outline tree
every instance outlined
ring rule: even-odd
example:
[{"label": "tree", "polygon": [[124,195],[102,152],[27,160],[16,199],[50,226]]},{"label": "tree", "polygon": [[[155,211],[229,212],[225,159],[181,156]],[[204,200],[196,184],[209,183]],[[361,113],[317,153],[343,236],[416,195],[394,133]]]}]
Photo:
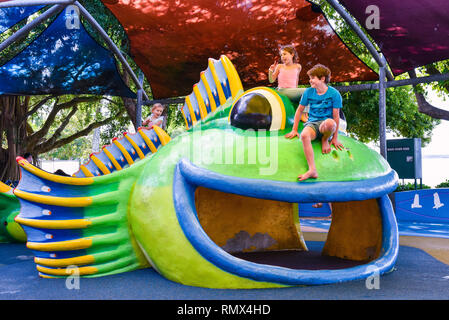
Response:
[{"label": "tree", "polygon": [[[449,111],[437,107],[432,105],[426,100],[424,91],[421,85],[417,85],[419,86],[414,86],[414,92],[418,105],[418,109],[420,113],[426,114],[436,119],[449,120]],[[449,60],[445,60],[428,65],[422,68],[427,75],[434,75],[446,73],[449,73]],[[433,82],[431,88],[440,93],[448,95],[449,91],[449,81]],[[411,70],[413,71],[408,72],[410,78],[416,78],[416,74],[415,70]]]},{"label": "tree", "polygon": [[[440,121],[422,113],[418,110],[411,86],[404,87],[388,88],[386,96],[386,108],[387,130],[399,136],[408,137],[420,137],[424,146],[430,141],[432,130]],[[379,93],[376,89],[371,91],[366,91],[350,92],[343,94],[343,102],[348,128],[347,130],[349,135],[356,137],[361,141],[367,143],[371,141],[377,141],[379,137],[379,120],[378,97]]]},{"label": "tree", "polygon": [[[40,97],[0,96],[0,128],[2,147],[0,151],[0,168],[2,168],[0,179],[4,181],[8,179],[14,180],[18,179],[18,171],[15,159],[27,152],[31,153],[36,160],[39,155],[61,147],[77,139],[86,135],[96,128],[106,124],[119,117],[124,113],[124,108],[119,105],[106,117],[96,114],[96,106],[103,97],[97,96],[69,96],[46,96]],[[69,134],[63,132],[76,114],[78,118],[79,129]]]}]

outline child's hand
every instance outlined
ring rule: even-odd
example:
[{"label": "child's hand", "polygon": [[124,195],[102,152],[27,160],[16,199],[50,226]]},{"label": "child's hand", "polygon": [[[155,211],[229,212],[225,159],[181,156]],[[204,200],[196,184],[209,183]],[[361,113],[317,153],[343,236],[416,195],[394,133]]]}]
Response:
[{"label": "child's hand", "polygon": [[293,130],[291,132],[285,135],[285,138],[290,139],[294,138],[296,135],[299,139],[300,138],[300,134],[297,131]]},{"label": "child's hand", "polygon": [[276,59],[273,64],[269,67],[269,71],[272,72],[274,72],[278,64],[277,59]]},{"label": "child's hand", "polygon": [[332,145],[336,148],[334,149],[343,150],[344,148],[344,146],[336,139],[334,140],[333,138],[331,141],[331,147]]}]

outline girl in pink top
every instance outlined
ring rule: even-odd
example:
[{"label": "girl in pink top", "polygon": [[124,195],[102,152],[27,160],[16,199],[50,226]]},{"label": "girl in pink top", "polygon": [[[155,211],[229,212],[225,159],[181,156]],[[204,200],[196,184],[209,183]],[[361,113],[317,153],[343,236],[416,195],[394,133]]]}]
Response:
[{"label": "girl in pink top", "polygon": [[[298,88],[299,77],[302,67],[298,62],[298,55],[293,45],[287,45],[280,48],[280,55],[282,64],[278,64],[277,60],[270,66],[268,78],[270,83],[278,81],[278,91],[287,96],[294,102],[299,102],[300,99],[306,88]],[[306,113],[304,117],[308,117]],[[305,118],[300,120],[307,120]]]}]

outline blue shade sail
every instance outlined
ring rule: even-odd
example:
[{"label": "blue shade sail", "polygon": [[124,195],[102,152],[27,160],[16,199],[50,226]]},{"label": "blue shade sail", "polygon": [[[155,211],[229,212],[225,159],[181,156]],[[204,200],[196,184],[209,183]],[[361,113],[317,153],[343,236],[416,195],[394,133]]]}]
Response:
[{"label": "blue shade sail", "polygon": [[20,21],[28,17],[33,14],[45,6],[32,6],[30,7],[18,7],[4,8],[0,9],[0,34],[7,30],[14,25]]},{"label": "blue shade sail", "polygon": [[69,8],[61,13],[49,27],[26,48],[9,61],[0,67],[0,94],[34,95],[47,94],[84,94],[107,95],[136,98],[136,94],[131,91],[124,83],[118,72],[114,57],[111,52],[99,45],[87,32],[83,26],[76,12]]}]

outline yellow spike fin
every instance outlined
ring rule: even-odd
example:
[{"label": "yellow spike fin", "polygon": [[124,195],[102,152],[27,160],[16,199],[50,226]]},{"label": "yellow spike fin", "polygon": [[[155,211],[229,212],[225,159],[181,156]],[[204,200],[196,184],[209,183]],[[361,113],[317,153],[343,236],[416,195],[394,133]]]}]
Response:
[{"label": "yellow spike fin", "polygon": [[[46,274],[60,276],[68,276],[72,274],[71,269],[61,268],[56,269],[43,267],[39,265],[36,266],[38,271]],[[77,268],[77,274],[80,275],[89,275],[94,274],[98,272],[98,269],[94,267],[88,266],[84,267],[81,267]]]},{"label": "yellow spike fin", "polygon": [[82,172],[83,172],[86,177],[94,177],[94,174],[89,171],[84,165],[80,165],[80,168]]},{"label": "yellow spike fin", "polygon": [[95,262],[95,258],[91,255],[85,255],[83,256],[76,257],[70,258],[56,259],[48,258],[43,258],[35,257],[34,261],[37,264],[49,267],[64,267],[72,265],[84,265],[91,264]]},{"label": "yellow spike fin", "polygon": [[92,246],[92,239],[86,238],[81,239],[77,239],[64,241],[40,243],[36,242],[27,242],[26,247],[32,250],[45,251],[62,251],[75,250],[86,249]]},{"label": "yellow spike fin", "polygon": [[113,142],[120,150],[124,156],[128,163],[130,165],[134,164],[134,162],[132,158],[129,154],[128,152],[118,140],[114,138],[113,141]]},{"label": "yellow spike fin", "polygon": [[111,153],[111,152],[104,147],[103,146],[103,150],[107,157],[109,158],[116,169],[117,171],[122,170],[122,167],[120,165]]},{"label": "yellow spike fin", "polygon": [[85,219],[61,220],[39,220],[16,217],[15,221],[23,225],[37,228],[50,229],[75,229],[86,228],[92,224],[91,220]]},{"label": "yellow spike fin", "polygon": [[188,107],[191,117],[192,121],[192,125],[196,124],[197,120],[196,116],[191,103],[190,98],[191,97],[187,96],[185,102],[186,100],[186,103]]},{"label": "yellow spike fin", "polygon": [[92,202],[92,197],[61,197],[47,196],[30,193],[17,189],[14,189],[14,194],[18,197],[22,199],[30,201],[39,203],[59,206],[72,207],[84,207],[89,206]]},{"label": "yellow spike fin", "polygon": [[223,104],[226,102],[226,98],[221,84],[217,75],[213,60],[213,59],[210,58],[209,61],[209,67],[211,72],[213,76],[214,81],[216,85],[218,94],[219,96],[220,103]]},{"label": "yellow spike fin", "polygon": [[149,137],[140,129],[138,131],[144,140],[145,142],[149,147],[152,153],[158,152],[157,151],[157,149]]},{"label": "yellow spike fin", "polygon": [[[30,164],[29,162],[22,158],[18,160],[19,165],[25,169],[29,172],[41,178],[55,182],[60,183],[72,185],[89,185],[93,183],[93,179],[89,178],[76,178],[57,175],[49,173],[38,168]],[[90,177],[93,177],[93,174],[85,168],[90,175]]]},{"label": "yellow spike fin", "polygon": [[220,58],[220,59],[224,68],[228,78],[232,97],[235,98],[238,93],[238,92],[243,90],[243,87],[239,76],[234,66],[227,56],[223,54]]},{"label": "yellow spike fin", "polygon": [[207,94],[211,105],[211,112],[215,111],[217,107],[215,101],[215,100],[212,94],[209,83],[207,81],[204,71],[202,71],[200,77],[206,89]]},{"label": "yellow spike fin", "polygon": [[158,126],[154,125],[153,128],[153,129],[159,138],[163,146],[167,144],[171,139],[169,135],[161,128]]},{"label": "yellow spike fin", "polygon": [[201,117],[201,119],[203,119],[207,116],[207,112],[206,107],[204,103],[204,101],[198,88],[198,86],[196,83],[193,87],[193,91],[199,106]]},{"label": "yellow spike fin", "polygon": [[127,135],[129,134],[125,134],[125,138],[129,141],[138,154],[140,159],[144,159],[145,157],[139,146]]},{"label": "yellow spike fin", "polygon": [[99,160],[96,156],[92,154],[90,157],[91,159],[95,164],[102,172],[104,174],[109,174],[111,173],[109,169]]}]

